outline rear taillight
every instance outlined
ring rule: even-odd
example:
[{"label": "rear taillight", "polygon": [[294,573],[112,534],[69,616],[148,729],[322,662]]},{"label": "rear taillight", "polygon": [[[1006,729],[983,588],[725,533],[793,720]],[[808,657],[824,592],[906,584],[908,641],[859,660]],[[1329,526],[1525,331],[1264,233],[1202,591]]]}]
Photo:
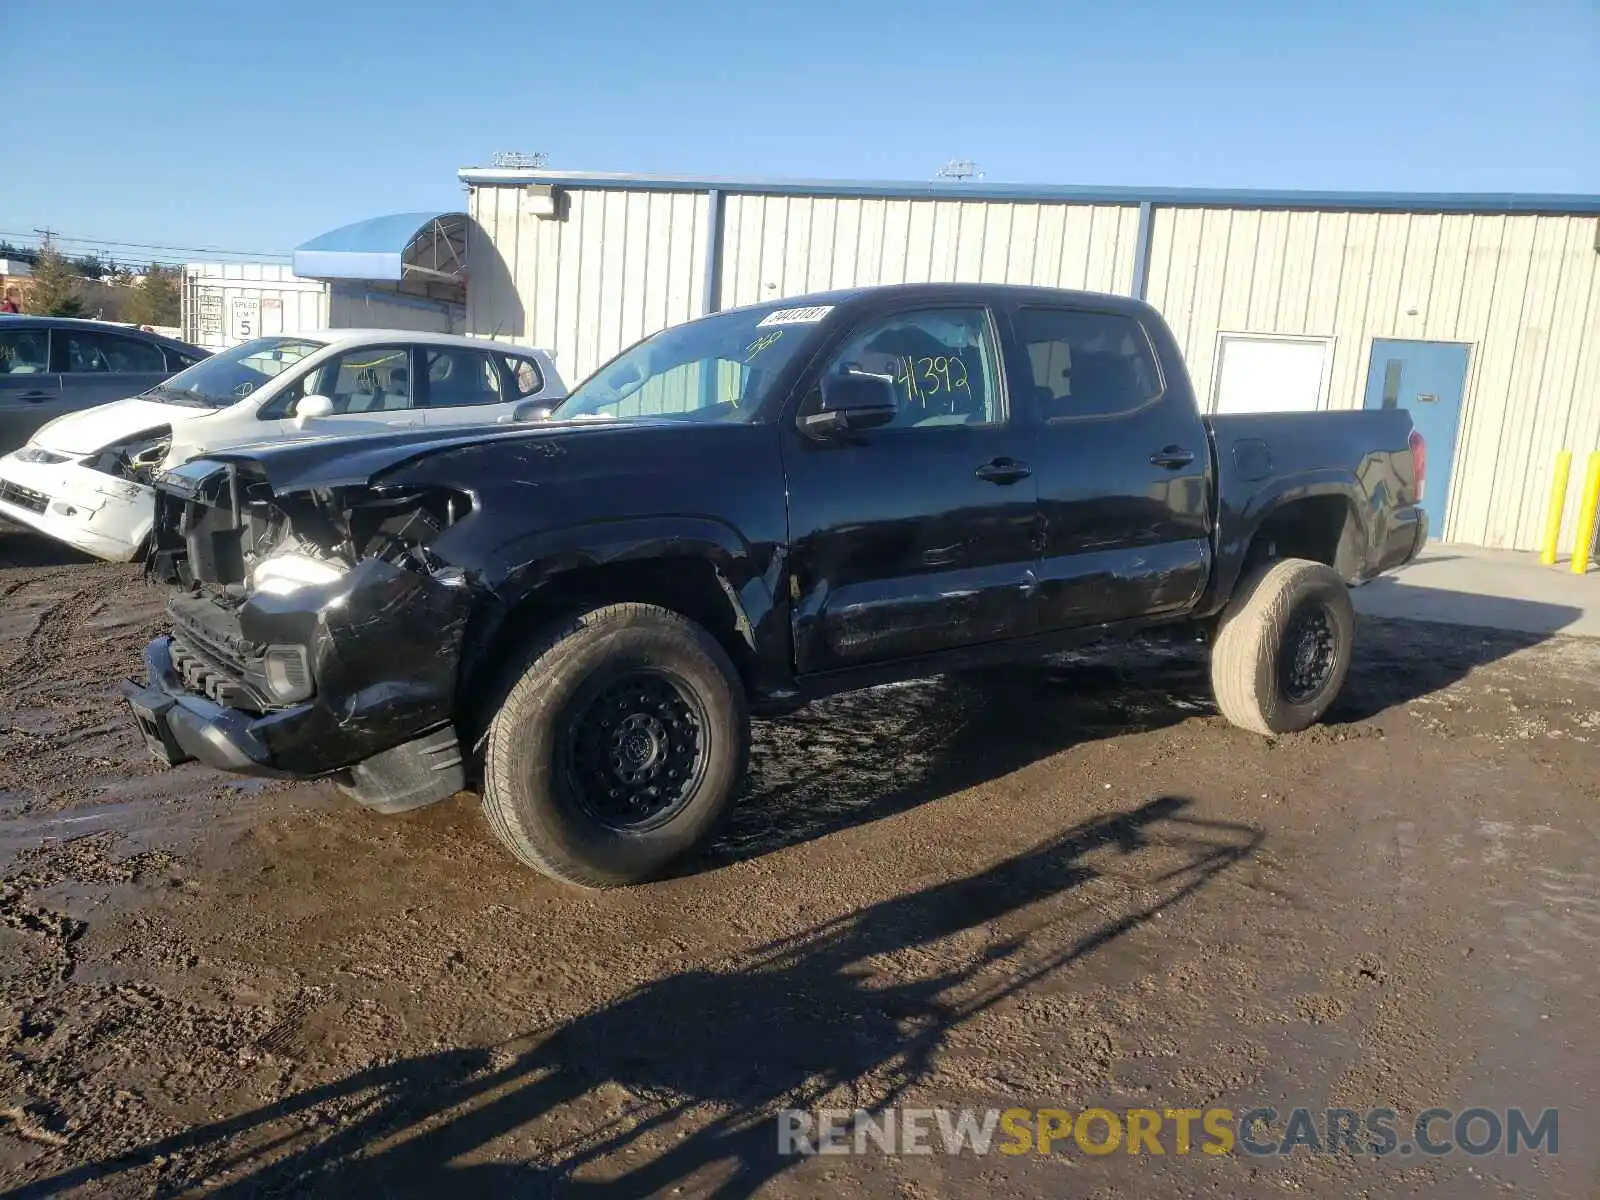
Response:
[{"label": "rear taillight", "polygon": [[1413,430],[1410,435],[1409,442],[1415,480],[1417,501],[1420,503],[1423,497],[1427,463],[1426,442],[1420,432]]}]

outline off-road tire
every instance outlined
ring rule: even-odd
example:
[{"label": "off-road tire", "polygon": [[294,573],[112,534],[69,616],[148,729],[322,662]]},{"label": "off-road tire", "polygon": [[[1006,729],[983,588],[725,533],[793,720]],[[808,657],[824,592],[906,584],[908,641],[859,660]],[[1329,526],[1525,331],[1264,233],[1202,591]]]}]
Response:
[{"label": "off-road tire", "polygon": [[[1242,582],[1220,621],[1212,646],[1210,670],[1214,695],[1223,716],[1240,728],[1268,736],[1303,730],[1318,721],[1339,694],[1348,672],[1354,640],[1355,614],[1344,580],[1327,565],[1307,560],[1285,559],[1267,564]],[[1284,642],[1298,614],[1320,609],[1332,634],[1331,662],[1324,681],[1309,695],[1291,698],[1284,683],[1285,655],[1295,651]]]},{"label": "off-road tire", "polygon": [[[712,834],[746,773],[750,722],[740,676],[721,645],[703,628],[678,613],[650,604],[625,603],[599,607],[561,621],[535,635],[521,660],[521,668],[488,725],[484,751],[482,808],[497,837],[520,861],[562,882],[590,888],[623,886],[649,880]],[[664,825],[640,831],[623,831],[605,824],[588,811],[561,764],[575,700],[610,674],[640,669],[668,675],[680,690],[688,689],[702,714],[703,758],[696,788]]]}]

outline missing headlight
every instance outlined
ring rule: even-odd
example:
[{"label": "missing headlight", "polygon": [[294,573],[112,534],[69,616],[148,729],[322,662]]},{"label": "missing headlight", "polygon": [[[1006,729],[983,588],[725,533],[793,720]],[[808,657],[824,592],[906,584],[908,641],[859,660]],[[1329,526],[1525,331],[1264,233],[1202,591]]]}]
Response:
[{"label": "missing headlight", "polygon": [[156,472],[169,453],[171,446],[171,430],[169,425],[143,431],[109,445],[82,461],[83,466],[110,475],[148,485],[152,483]]}]

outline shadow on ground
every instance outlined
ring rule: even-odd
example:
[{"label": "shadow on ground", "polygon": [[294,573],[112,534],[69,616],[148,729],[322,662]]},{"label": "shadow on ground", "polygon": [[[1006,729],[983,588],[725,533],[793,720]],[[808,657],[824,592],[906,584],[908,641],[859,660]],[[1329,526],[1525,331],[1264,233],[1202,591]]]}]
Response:
[{"label": "shadow on ground", "polygon": [[89,565],[100,561],[50,538],[0,519],[0,569]]},{"label": "shadow on ground", "polygon": [[[187,1161],[217,1183],[208,1195],[436,1196],[449,1195],[632,1197],[665,1193],[692,1178],[712,1196],[749,1196],[796,1161],[778,1154],[775,1112],[829,1103],[880,1111],[929,1074],[933,1058],[952,1031],[1003,1000],[1121,939],[1161,912],[1168,930],[1184,921],[1182,901],[1258,849],[1263,834],[1251,826],[1197,819],[1182,798],[1163,797],[1127,812],[1096,817],[976,874],[906,894],[746,953],[726,969],[691,970],[650,983],[552,1031],[484,1050],[451,1050],[379,1066],[231,1119],[198,1127],[121,1157],[65,1172],[12,1194],[39,1198],[70,1187],[105,1187],[119,1173],[145,1165]],[[1118,916],[1106,917],[1104,903],[1084,907],[1087,922],[1046,921],[1022,937],[996,942],[995,921],[1079,889],[1108,869],[1131,888]],[[941,968],[885,986],[872,986],[873,959],[921,950]],[[624,1089],[631,1102],[620,1112],[582,1121],[551,1150],[549,1141],[603,1084]],[[508,1135],[532,1129],[545,1138],[535,1161],[498,1161]],[[988,933],[987,946],[962,956],[936,945],[974,930]],[[198,1182],[167,1176],[162,1191]]]},{"label": "shadow on ground", "polygon": [[[1463,626],[1491,633],[1511,632],[1536,639],[1562,632],[1583,619],[1584,611],[1569,605],[1415,585],[1403,577],[1383,576],[1354,591],[1353,596],[1359,611],[1373,618],[1420,621]],[[1452,560],[1453,555],[1427,559],[1430,564]]]},{"label": "shadow on ground", "polygon": [[1106,657],[1082,654],[966,675],[935,677],[831,698],[785,718],[757,726],[749,780],[723,831],[709,849],[684,869],[692,871],[764,854],[849,827],[879,820],[1009,774],[1085,741],[1162,728],[1211,709],[1203,661],[1157,645],[1138,651],[1131,647],[1109,648]]},{"label": "shadow on ground", "polygon": [[[1158,730],[1195,717],[1216,716],[1205,645],[1194,639],[1146,638],[957,676],[936,677],[833,698],[758,728],[750,780],[719,839],[682,869],[689,873],[756,856],[887,817],[1002,777],[1084,742]],[[1355,656],[1345,687],[1324,721],[1340,726],[1367,721],[1458,682],[1473,671],[1548,640],[1549,635],[1421,621],[1359,617]],[[1555,620],[1564,607],[1496,599],[1498,608],[1524,606],[1523,621]]]}]

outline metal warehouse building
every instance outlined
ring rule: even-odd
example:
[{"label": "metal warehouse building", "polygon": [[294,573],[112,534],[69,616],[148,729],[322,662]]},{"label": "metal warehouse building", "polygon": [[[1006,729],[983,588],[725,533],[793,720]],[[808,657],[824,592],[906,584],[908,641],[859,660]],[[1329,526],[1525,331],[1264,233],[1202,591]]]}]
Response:
[{"label": "metal warehouse building", "polygon": [[[708,312],[832,287],[912,281],[1012,281],[1145,297],[1164,314],[1185,352],[1197,391],[1212,412],[1286,411],[1388,406],[1408,407],[1429,443],[1428,508],[1443,539],[1504,549],[1537,547],[1557,450],[1600,450],[1600,196],[1335,194],[1029,187],[968,182],[940,184],[749,180],[468,168],[459,174],[469,189],[467,332],[549,346],[573,382],[643,335]],[[1579,488],[1573,487],[1562,535],[1562,552],[1572,550]]]}]

